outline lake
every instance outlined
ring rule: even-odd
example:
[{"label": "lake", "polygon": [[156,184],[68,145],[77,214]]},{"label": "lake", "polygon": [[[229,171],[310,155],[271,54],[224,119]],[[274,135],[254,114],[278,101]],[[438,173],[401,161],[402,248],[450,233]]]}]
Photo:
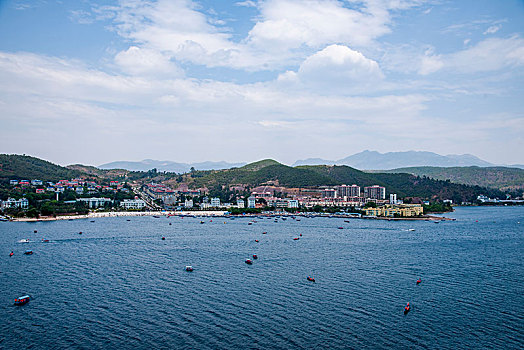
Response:
[{"label": "lake", "polygon": [[[487,348],[522,349],[524,341],[524,207],[464,207],[445,215],[457,220],[437,223],[422,221],[413,222],[331,218],[307,218],[280,220],[258,219],[250,226],[248,218],[130,217],[29,223],[0,222],[0,348],[72,348],[273,349],[300,349],[323,348],[343,349],[430,348],[434,349]],[[22,306],[13,306],[14,297],[30,294],[33,300]],[[406,316],[402,313],[407,301],[414,307]],[[250,266],[244,262],[254,254],[259,257]],[[194,272],[185,272],[185,265],[193,265]],[[16,243],[28,237],[31,243]],[[307,276],[315,277],[315,282],[307,281]],[[23,255],[28,248],[34,255]]]}]

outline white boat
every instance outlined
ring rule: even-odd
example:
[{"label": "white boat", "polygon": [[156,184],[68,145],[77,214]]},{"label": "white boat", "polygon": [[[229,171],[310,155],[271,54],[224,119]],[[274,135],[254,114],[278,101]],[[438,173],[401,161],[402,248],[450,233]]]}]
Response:
[{"label": "white boat", "polygon": [[29,239],[22,239],[17,242],[19,243],[29,243],[30,242]]}]

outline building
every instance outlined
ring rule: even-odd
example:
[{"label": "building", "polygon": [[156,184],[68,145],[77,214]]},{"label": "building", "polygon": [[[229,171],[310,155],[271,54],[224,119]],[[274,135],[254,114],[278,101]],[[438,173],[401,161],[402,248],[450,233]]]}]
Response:
[{"label": "building", "polygon": [[386,192],[385,187],[384,187],[376,185],[372,186],[364,187],[364,198],[384,200],[385,198],[385,194]]},{"label": "building", "polygon": [[245,203],[243,199],[238,199],[237,202],[237,208],[245,208]]},{"label": "building", "polygon": [[213,207],[220,207],[220,199],[216,197],[215,198],[211,198],[210,202],[210,206]]},{"label": "building", "polygon": [[75,190],[76,193],[79,194],[83,194],[84,192],[84,188],[82,187],[76,187]]},{"label": "building", "polygon": [[184,207],[187,208],[193,208],[193,206],[194,204],[192,199],[186,199],[184,203]]},{"label": "building", "polygon": [[132,200],[128,199],[124,199],[119,205],[125,209],[132,209],[139,210],[143,209],[146,205],[145,201],[144,201],[141,199],[134,199]]},{"label": "building", "polygon": [[337,193],[337,197],[339,198],[350,197],[360,197],[360,187],[354,184],[350,186],[346,185],[336,186],[335,189]]},{"label": "building", "polygon": [[31,185],[36,186],[41,186],[43,185],[43,181],[42,180],[34,179],[32,180],[31,181]]},{"label": "building", "polygon": [[45,192],[46,191],[42,188],[38,188],[34,191],[38,194],[40,194]]},{"label": "building", "polygon": [[99,198],[93,197],[91,198],[83,198],[77,199],[77,203],[79,201],[86,203],[87,207],[92,209],[102,207],[106,205],[107,204],[112,204],[112,200],[108,198]]},{"label": "building", "polygon": [[418,204],[403,204],[401,205],[388,205],[380,206],[376,208],[367,208],[363,209],[367,216],[371,216],[394,217],[396,216],[401,217],[409,217],[418,216],[423,214],[423,209],[422,205]]},{"label": "building", "polygon": [[288,200],[288,208],[299,208],[299,201],[297,200]]},{"label": "building", "polygon": [[248,208],[255,208],[256,206],[256,198],[252,196],[251,195],[248,199]]},{"label": "building", "polygon": [[389,203],[393,205],[397,204],[397,194],[390,194],[390,196]]},{"label": "building", "polygon": [[321,192],[321,197],[324,198],[335,198],[337,194],[337,191],[334,189],[322,189]]},{"label": "building", "polygon": [[10,180],[10,185],[16,186],[16,184],[17,186],[19,182],[17,181],[19,180]]},{"label": "building", "polygon": [[23,209],[27,209],[29,205],[29,203],[27,199],[26,198],[22,198],[18,200],[16,200],[13,198],[8,198],[7,200],[2,202],[2,208],[5,209],[18,208]]}]

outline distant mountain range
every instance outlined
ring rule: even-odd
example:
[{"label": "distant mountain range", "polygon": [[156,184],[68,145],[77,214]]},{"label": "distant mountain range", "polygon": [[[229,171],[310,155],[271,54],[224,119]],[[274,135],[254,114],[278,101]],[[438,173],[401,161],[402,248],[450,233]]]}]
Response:
[{"label": "distant mountain range", "polygon": [[[328,160],[317,158],[312,158],[296,161],[292,166],[307,165],[347,165],[354,168],[364,170],[386,170],[409,167],[431,166],[436,167],[461,167],[468,166],[491,167],[496,165],[469,154],[457,155],[441,155],[432,152],[418,151],[394,152],[382,153],[367,150],[339,160]],[[510,167],[524,168],[524,165],[507,165]]]},{"label": "distant mountain range", "polygon": [[214,162],[210,161],[195,163],[179,163],[171,161],[162,161],[150,159],[146,159],[141,161],[117,161],[99,165],[98,168],[103,169],[124,169],[134,171],[147,171],[155,168],[159,171],[182,173],[188,173],[193,166],[197,170],[216,170],[227,169],[235,167],[239,167],[244,165],[247,163],[230,163],[223,161]]}]

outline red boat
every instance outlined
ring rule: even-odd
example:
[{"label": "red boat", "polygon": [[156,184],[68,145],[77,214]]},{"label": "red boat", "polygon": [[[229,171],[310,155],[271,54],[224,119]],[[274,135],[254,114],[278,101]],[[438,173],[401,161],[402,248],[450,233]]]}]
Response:
[{"label": "red boat", "polygon": [[258,239],[254,239],[256,240],[254,241],[258,243],[260,241]]},{"label": "red boat", "polygon": [[9,255],[10,257],[14,255],[14,254],[13,250]]},{"label": "red boat", "polygon": [[315,279],[313,277],[309,276],[307,278],[308,281],[315,282]]},{"label": "red boat", "polygon": [[246,264],[251,265],[253,264],[252,260],[248,259],[246,259],[245,262]]},{"label": "red boat", "polygon": [[411,310],[411,306],[410,306],[409,302],[408,302],[404,309],[404,313],[405,315]]},{"label": "red boat", "polygon": [[417,285],[421,283],[422,282],[420,278],[416,281],[416,283]]},{"label": "red boat", "polygon": [[299,240],[299,237],[295,237],[295,238],[292,239],[294,240]]},{"label": "red boat", "polygon": [[255,254],[254,253],[252,257],[254,257],[252,258],[256,260],[257,258],[258,260],[258,256]]}]

